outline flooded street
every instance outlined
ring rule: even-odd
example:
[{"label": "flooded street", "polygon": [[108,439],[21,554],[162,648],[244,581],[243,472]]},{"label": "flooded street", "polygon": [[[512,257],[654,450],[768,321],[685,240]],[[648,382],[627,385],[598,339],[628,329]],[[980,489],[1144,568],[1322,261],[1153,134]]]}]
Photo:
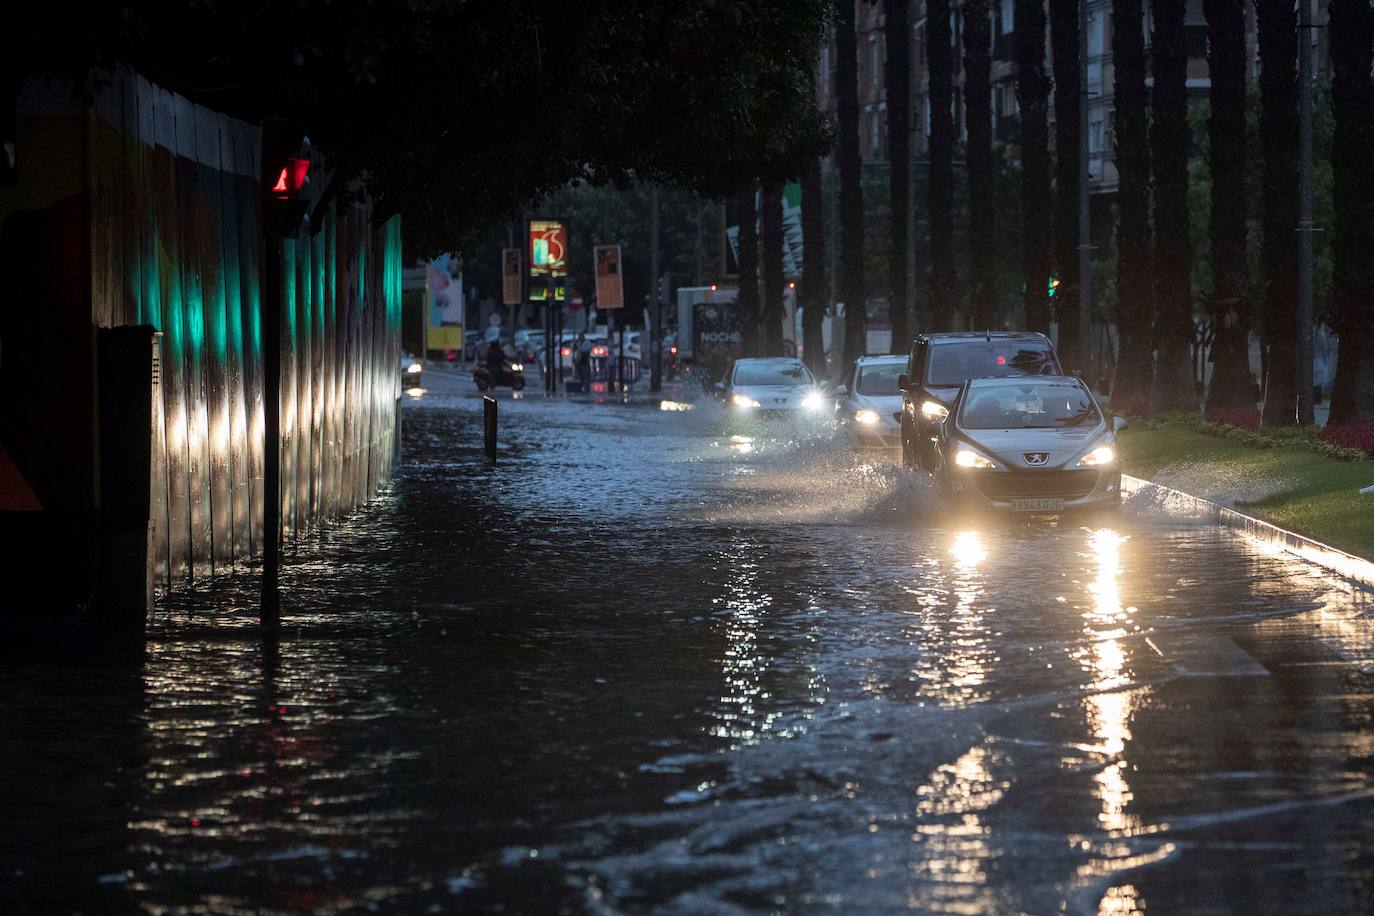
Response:
[{"label": "flooded street", "polygon": [[401,912],[926,912],[991,913],[1358,912],[1374,904],[1374,624],[1367,598],[1318,569],[1217,528],[1173,520],[1129,504],[1114,522],[973,522],[941,513],[926,485],[884,456],[857,456],[824,436],[731,426],[717,410],[502,399],[500,464],[488,470],[481,456],[481,404],[467,385],[431,372],[424,397],[406,399],[403,463],[383,498],[285,558],[282,641],[266,648],[256,635],[256,579],[246,574],[170,600],[158,611],[141,666],[59,661],[8,663],[0,674],[1,900],[7,912],[383,910]]}]

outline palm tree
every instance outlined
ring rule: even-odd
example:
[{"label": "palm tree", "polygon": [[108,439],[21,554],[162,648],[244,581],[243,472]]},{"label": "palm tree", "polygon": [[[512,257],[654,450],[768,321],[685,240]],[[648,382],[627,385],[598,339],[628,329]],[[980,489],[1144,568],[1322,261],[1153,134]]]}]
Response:
[{"label": "palm tree", "polygon": [[949,0],[930,0],[927,4],[926,40],[930,113],[928,197],[931,271],[931,329],[937,331],[951,330],[954,324],[953,281],[953,201],[954,181],[953,168],[952,59]]},{"label": "palm tree", "polygon": [[967,146],[966,157],[969,187],[970,232],[968,241],[971,272],[970,327],[975,330],[988,330],[994,326],[996,229],[991,120],[990,43],[989,0],[966,0],[963,9],[964,92],[967,126]]},{"label": "palm tree", "polygon": [[1374,340],[1370,330],[1374,315],[1374,268],[1369,263],[1369,253],[1374,247],[1374,160],[1370,156],[1374,141],[1374,86],[1370,74],[1374,59],[1374,11],[1367,0],[1332,0],[1329,9],[1330,52],[1333,71],[1332,96],[1335,121],[1332,156],[1335,214],[1333,294],[1339,343],[1337,373],[1333,386],[1330,417],[1331,424],[1374,421],[1374,360],[1369,353]]},{"label": "palm tree", "polygon": [[1063,363],[1070,368],[1082,366],[1079,252],[1080,237],[1079,216],[1079,184],[1087,177],[1080,175],[1079,152],[1081,137],[1080,119],[1078,2],[1051,2],[1049,6],[1054,80],[1056,152],[1055,177],[1055,223],[1054,230],[1056,275],[1061,281],[1054,298],[1054,309],[1058,323],[1059,354]]},{"label": "palm tree", "polygon": [[1153,34],[1151,52],[1153,80],[1150,141],[1154,172],[1154,224],[1155,240],[1154,281],[1156,310],[1154,339],[1156,351],[1155,384],[1152,401],[1155,410],[1195,410],[1198,406],[1192,359],[1194,329],[1191,281],[1192,252],[1188,203],[1188,161],[1191,139],[1187,119],[1187,54],[1184,38],[1185,0],[1152,0]]},{"label": "palm tree", "polygon": [[1266,286],[1262,331],[1267,352],[1263,424],[1268,425],[1292,425],[1296,423],[1298,310],[1296,275],[1297,271],[1298,167],[1298,105],[1296,17],[1293,0],[1256,0],[1261,66],[1260,83],[1261,99],[1260,140],[1264,158],[1263,181],[1263,259]]},{"label": "palm tree", "polygon": [[1112,393],[1114,409],[1124,413],[1148,414],[1150,407],[1150,389],[1153,373],[1151,331],[1153,317],[1150,219],[1150,167],[1146,117],[1147,101],[1141,0],[1112,0],[1115,124],[1115,163],[1119,178],[1117,237],[1118,267],[1116,312],[1118,331],[1118,353]]},{"label": "palm tree", "polygon": [[758,266],[759,254],[757,221],[758,217],[755,199],[755,189],[751,186],[738,196],[737,210],[739,215],[738,238],[739,282],[738,304],[740,312],[741,332],[741,356],[754,357],[761,354],[759,333],[760,329],[760,311]]},{"label": "palm tree", "polygon": [[761,352],[763,356],[783,356],[784,293],[783,252],[784,245],[781,183],[771,182],[764,185],[761,198],[763,289]]},{"label": "palm tree", "polygon": [[848,365],[866,351],[866,299],[863,204],[860,176],[861,169],[859,123],[857,51],[855,28],[855,0],[840,0],[836,22],[837,66],[836,82],[838,126],[838,159],[840,183],[839,219],[840,223],[840,286],[846,306],[843,365]]},{"label": "palm tree", "polygon": [[800,294],[803,305],[803,352],[806,363],[817,378],[825,376],[825,356],[823,338],[823,319],[826,306],[825,299],[826,280],[825,273],[824,202],[820,159],[816,158],[809,163],[802,181],[801,217],[803,240],[803,270]]},{"label": "palm tree", "polygon": [[889,174],[889,192],[891,203],[889,263],[889,308],[892,332],[890,350],[894,353],[907,353],[911,337],[910,323],[911,307],[907,276],[908,220],[910,208],[909,142],[910,45],[908,0],[884,0],[886,63],[884,74],[887,100],[887,123],[890,169]]},{"label": "palm tree", "polygon": [[1237,204],[1245,200],[1246,154],[1246,97],[1245,0],[1204,0],[1208,34],[1208,63],[1211,83],[1208,133],[1211,188],[1209,234],[1213,286],[1206,304],[1212,331],[1212,373],[1205,400],[1208,413],[1254,407],[1255,400],[1249,360],[1250,313],[1245,293],[1247,232],[1246,207]]},{"label": "palm tree", "polygon": [[1022,168],[1023,262],[1025,325],[1030,330],[1048,332],[1051,320],[1048,293],[1053,253],[1051,231],[1036,231],[1051,203],[1050,171],[1047,112],[1051,82],[1045,71],[1045,38],[1046,17],[1042,0],[1014,0],[1015,30],[1016,91],[1020,114],[1020,139]]}]

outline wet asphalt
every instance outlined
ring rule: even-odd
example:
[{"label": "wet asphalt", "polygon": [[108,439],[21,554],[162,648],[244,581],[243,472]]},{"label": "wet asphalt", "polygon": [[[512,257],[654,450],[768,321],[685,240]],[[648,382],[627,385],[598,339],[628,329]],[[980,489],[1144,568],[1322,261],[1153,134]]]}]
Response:
[{"label": "wet asphalt", "polygon": [[569,912],[1333,913],[1374,909],[1374,621],[1368,597],[1321,570],[1233,533],[1128,504],[1117,519],[975,520],[944,511],[925,482],[884,455],[856,455],[825,429],[740,422],[706,401],[689,410],[500,393],[501,443],[495,469],[481,457],[481,403],[464,378],[434,372],[404,401],[405,457],[396,479],[368,509],[287,551],[281,640],[265,645],[255,630],[256,579],[246,572],[168,598],[158,608],[139,664],[83,660],[8,661],[0,674],[0,904],[6,912],[206,911]]}]

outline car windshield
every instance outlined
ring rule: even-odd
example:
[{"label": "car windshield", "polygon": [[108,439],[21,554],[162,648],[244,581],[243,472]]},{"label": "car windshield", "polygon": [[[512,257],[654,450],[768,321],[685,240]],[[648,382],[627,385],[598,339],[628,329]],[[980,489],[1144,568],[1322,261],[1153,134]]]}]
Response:
[{"label": "car windshield", "polygon": [[971,341],[967,342],[938,344],[931,346],[927,365],[926,384],[936,387],[954,387],[972,378],[1059,374],[1060,370],[1052,350],[1047,346],[1026,341]]},{"label": "car windshield", "polygon": [[1095,399],[1080,386],[1065,384],[1042,384],[1028,383],[975,388],[969,391],[960,414],[960,424],[967,429],[1010,429],[1067,428],[1096,425],[1102,419]]},{"label": "car windshield", "polygon": [[892,363],[861,366],[857,387],[858,393],[873,396],[895,396],[901,394],[897,384],[899,377],[905,370],[905,363]]},{"label": "car windshield", "polygon": [[813,380],[810,373],[802,363],[758,363],[744,362],[736,365],[734,375],[733,384],[737,386],[800,386],[812,384]]}]

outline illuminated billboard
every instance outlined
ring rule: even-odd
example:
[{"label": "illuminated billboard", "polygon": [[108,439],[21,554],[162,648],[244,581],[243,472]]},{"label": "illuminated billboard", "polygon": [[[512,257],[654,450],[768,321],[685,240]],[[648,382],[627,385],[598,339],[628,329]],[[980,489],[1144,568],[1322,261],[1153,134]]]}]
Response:
[{"label": "illuminated billboard", "polygon": [[554,220],[530,220],[529,225],[529,275],[534,278],[551,276],[558,277],[566,276],[568,271],[568,234],[566,222]]}]

